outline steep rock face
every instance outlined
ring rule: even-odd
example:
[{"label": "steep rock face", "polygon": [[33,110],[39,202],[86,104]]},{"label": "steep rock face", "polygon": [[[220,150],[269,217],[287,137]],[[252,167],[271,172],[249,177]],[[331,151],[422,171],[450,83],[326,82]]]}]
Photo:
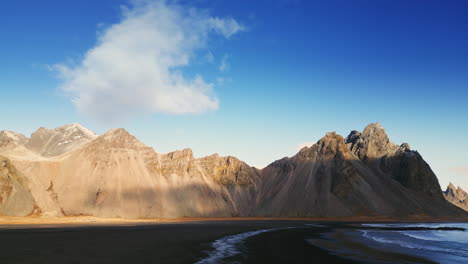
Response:
[{"label": "steep rock face", "polygon": [[[192,150],[186,149],[163,154],[145,145],[124,129],[113,129],[102,135],[97,136],[78,125],[70,125],[52,130],[40,129],[29,139],[13,132],[0,132],[0,154],[5,155],[4,178],[0,178],[0,214],[26,215],[33,214],[60,216],[91,215],[105,217],[146,218],[157,217],[210,216],[319,216],[323,217],[344,216],[462,216],[467,214],[443,199],[437,178],[418,152],[411,150],[408,144],[396,145],[391,142],[380,124],[371,124],[362,132],[354,131],[345,139],[334,132],[328,133],[313,146],[303,148],[294,157],[279,159],[260,171],[233,157],[221,157],[217,154],[195,159]],[[70,139],[77,140],[65,144]]]},{"label": "steep rock face", "polygon": [[442,200],[441,188],[435,175],[429,166],[418,152],[412,151],[407,143],[403,143],[400,147],[390,141],[384,129],[380,124],[375,123],[367,126],[362,133],[354,131],[347,137],[346,143],[350,150],[364,162],[378,175],[383,174],[398,181],[405,187],[412,190],[414,192],[423,193],[438,199]]},{"label": "steep rock face", "polygon": [[42,210],[54,215],[93,215],[107,217],[141,218],[156,217],[211,216],[224,216],[249,215],[251,195],[248,190],[252,189],[254,179],[250,180],[248,173],[252,173],[252,178],[257,177],[256,171],[234,158],[210,157],[195,159],[190,149],[163,154],[157,152],[142,143],[123,129],[113,129],[85,145],[64,155],[61,159],[47,162],[36,162],[25,168],[25,174],[31,177],[33,194],[38,198],[38,205]]},{"label": "steep rock face", "polygon": [[452,215],[459,215],[463,213],[441,199],[441,192],[438,181],[431,169],[417,152],[411,151],[408,144],[403,144],[399,147],[391,142],[382,127],[378,124],[371,124],[361,133],[355,130],[345,139],[333,132],[328,134],[312,146],[303,148],[298,154],[291,158],[285,158],[275,162],[265,168],[262,172],[261,182],[256,201],[260,215],[287,216],[345,216],[368,215],[402,216],[419,215],[441,216]]},{"label": "steep rock face", "polygon": [[[354,163],[358,159],[346,146],[342,137],[333,132],[328,134],[312,146],[303,148],[298,154],[291,158],[285,158],[271,164],[262,171],[262,184],[257,197],[257,205],[260,209],[260,215],[283,216],[350,216],[359,213],[369,215],[373,214],[378,203],[381,199],[364,180],[359,170]],[[373,195],[376,199],[367,199]]]},{"label": "steep rock face", "polygon": [[25,146],[28,140],[28,138],[21,134],[16,132],[10,131],[0,131],[0,153],[3,153],[4,155],[13,156],[28,156],[35,155],[29,151]]},{"label": "steep rock face", "polygon": [[10,160],[4,157],[0,156],[0,215],[20,216],[24,216],[35,213],[40,213],[34,209],[36,209],[34,200],[28,188],[27,180],[12,164]]},{"label": "steep rock face", "polygon": [[363,161],[367,161],[382,157],[382,156],[389,155],[393,154],[398,148],[398,146],[391,142],[388,137],[386,133],[384,128],[378,123],[374,123],[367,126],[362,133],[356,131],[352,131],[345,141],[351,151]]},{"label": "steep rock face", "polygon": [[53,129],[47,129],[42,127],[32,134],[30,139],[28,139],[25,143],[26,148],[44,157],[50,157],[57,156],[72,150],[84,144],[89,142],[98,136],[82,126],[78,124],[67,125]]},{"label": "steep rock face", "polygon": [[459,187],[457,188],[451,183],[450,183],[447,188],[445,192],[443,193],[445,198],[451,203],[461,208],[466,211],[468,211],[468,193],[463,190],[463,189]]},{"label": "steep rock face", "polygon": [[253,186],[258,180],[260,174],[258,169],[249,166],[245,163],[236,158],[231,156],[225,157],[221,157],[216,154],[209,156],[199,159],[198,162],[200,165],[208,175],[211,175],[216,182],[223,185],[232,185]]},{"label": "steep rock face", "polygon": [[27,138],[23,135],[19,133],[11,131],[7,131],[3,130],[5,131],[0,131],[0,147],[4,147],[21,145],[25,144],[27,142]]}]

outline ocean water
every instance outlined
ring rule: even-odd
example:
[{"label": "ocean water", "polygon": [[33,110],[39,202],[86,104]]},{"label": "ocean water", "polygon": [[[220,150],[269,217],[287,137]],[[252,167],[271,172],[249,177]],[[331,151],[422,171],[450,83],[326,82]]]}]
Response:
[{"label": "ocean water", "polygon": [[[362,224],[363,229],[360,230],[362,237],[370,243],[377,244],[389,251],[401,252],[425,258],[440,263],[468,263],[468,223],[432,223],[410,224],[401,224]],[[449,230],[449,228],[458,228],[464,230]]]},{"label": "ocean water", "polygon": [[[194,264],[227,264],[242,263],[245,258],[246,242],[252,237],[268,232],[293,229],[304,234],[302,239],[312,246],[316,246],[326,250],[337,256],[351,259],[358,262],[373,263],[422,263],[418,260],[428,260],[437,263],[468,263],[468,223],[416,223],[406,224],[402,223],[380,224],[353,224],[305,223],[295,226],[263,229],[226,236],[212,242],[210,250],[206,251],[206,256]],[[350,244],[343,241],[353,241],[369,247],[348,247]],[[317,261],[312,258],[303,260],[304,263]],[[284,247],[284,254],[289,254],[287,247]],[[369,246],[371,251],[385,253],[370,254]],[[274,235],[268,239],[277,239]],[[412,256],[417,258],[410,258],[401,256]],[[338,234],[345,236],[334,236]],[[281,241],[287,243],[292,241]]]},{"label": "ocean water", "polygon": [[292,228],[290,227],[285,227],[283,228],[277,228],[265,229],[254,231],[247,232],[234,235],[227,236],[217,240],[212,243],[212,250],[208,252],[208,256],[205,258],[195,263],[196,264],[208,264],[231,263],[237,263],[237,261],[231,261],[228,259],[237,255],[241,254],[241,248],[246,239],[250,237],[258,235],[267,232],[269,232]]}]

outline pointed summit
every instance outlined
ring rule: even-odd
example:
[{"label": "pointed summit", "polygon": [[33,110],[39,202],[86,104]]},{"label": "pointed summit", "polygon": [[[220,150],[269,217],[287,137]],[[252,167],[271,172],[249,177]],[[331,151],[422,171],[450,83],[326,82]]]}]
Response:
[{"label": "pointed summit", "polygon": [[463,190],[463,189],[459,187],[457,188],[450,182],[445,192],[443,192],[445,199],[454,205],[459,207],[465,210],[466,211],[468,211],[468,193]]},{"label": "pointed summit", "polygon": [[44,157],[50,157],[57,156],[72,150],[97,138],[97,135],[93,132],[79,124],[70,124],[52,129],[49,129],[42,127],[35,131],[27,141],[26,146],[28,149]]},{"label": "pointed summit", "polygon": [[456,187],[450,182],[447,188],[448,189],[456,190]]},{"label": "pointed summit", "polygon": [[19,133],[16,132],[3,130],[4,131],[0,131],[0,146],[4,146],[10,144],[17,145],[19,144],[20,145],[24,144],[27,140],[27,138],[23,135]]},{"label": "pointed summit", "polygon": [[366,127],[363,132],[369,131],[370,132],[384,131],[385,134],[385,130],[379,122],[374,122],[376,123],[371,123],[368,125]]},{"label": "pointed summit", "polygon": [[299,151],[299,152],[295,157],[305,158],[309,160],[320,159],[332,159],[337,156],[342,158],[349,159],[353,159],[354,157],[345,144],[345,139],[340,135],[335,132],[329,132],[323,137],[315,144],[310,147],[305,147]]},{"label": "pointed summit", "polygon": [[97,144],[102,147],[115,148],[126,148],[130,149],[149,148],[132,135],[126,130],[122,128],[115,128],[117,129],[112,129],[100,136],[95,140]]},{"label": "pointed summit", "polygon": [[378,123],[371,123],[366,127],[362,133],[360,133],[357,131],[352,131],[346,139],[346,143],[351,151],[356,155],[362,160],[372,159],[395,153],[398,149],[398,146],[391,142],[388,137],[386,133],[384,128]]},{"label": "pointed summit", "polygon": [[126,129],[122,128],[114,128],[116,129],[112,129],[103,134],[101,137],[108,139],[114,138],[117,137],[133,137]]},{"label": "pointed summit", "polygon": [[92,131],[86,128],[80,124],[78,123],[74,123],[72,124],[68,124],[55,129],[61,131],[62,131],[70,133],[81,133],[92,139],[96,138],[98,135]]},{"label": "pointed summit", "polygon": [[318,148],[318,153],[321,154],[335,154],[341,152],[346,152],[347,150],[346,146],[345,146],[343,137],[339,135],[334,132],[327,132],[326,135],[317,142]]}]

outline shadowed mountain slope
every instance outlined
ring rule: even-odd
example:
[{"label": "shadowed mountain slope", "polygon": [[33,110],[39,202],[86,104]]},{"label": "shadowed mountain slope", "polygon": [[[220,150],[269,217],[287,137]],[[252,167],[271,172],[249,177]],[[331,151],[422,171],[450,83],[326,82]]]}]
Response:
[{"label": "shadowed mountain slope", "polygon": [[256,201],[260,215],[281,216],[363,216],[376,215],[403,217],[427,215],[437,217],[442,217],[448,215],[464,215],[458,209],[445,202],[437,178],[427,164],[417,152],[410,149],[408,144],[396,145],[391,142],[382,127],[378,124],[369,124],[362,133],[354,131],[345,139],[333,132],[329,133],[312,146],[303,148],[299,153],[292,157],[279,160],[273,163],[262,170],[262,178]]},{"label": "shadowed mountain slope", "polygon": [[60,158],[44,162],[40,161],[31,163],[25,170],[33,182],[31,188],[34,195],[40,208],[55,215],[92,215],[106,217],[144,218],[153,217],[215,216],[249,215],[251,195],[247,190],[252,187],[259,172],[233,157],[223,158],[216,155],[198,159],[194,158],[191,149],[164,154],[158,153],[138,140],[123,129],[113,129],[92,141],[66,154]]},{"label": "shadowed mountain slope", "polygon": [[39,212],[43,215],[68,216],[85,215],[132,218],[199,216],[319,216],[323,217],[346,216],[394,216],[399,217],[422,216],[464,216],[464,212],[445,200],[436,177],[428,165],[417,152],[410,149],[408,144],[396,145],[391,142],[380,124],[371,124],[361,132],[353,131],[346,139],[334,132],[328,133],[313,146],[304,148],[294,156],[276,161],[260,171],[233,157],[221,157],[217,154],[196,159],[190,149],[163,154],[144,144],[123,129],[113,129],[102,135],[98,136],[79,125],[69,125],[52,130],[40,129],[29,138],[13,132],[0,132],[0,154],[6,155],[24,180],[9,180],[5,186],[16,186],[23,194],[14,199],[24,201],[25,206],[20,209],[9,208],[1,214],[22,215]]}]

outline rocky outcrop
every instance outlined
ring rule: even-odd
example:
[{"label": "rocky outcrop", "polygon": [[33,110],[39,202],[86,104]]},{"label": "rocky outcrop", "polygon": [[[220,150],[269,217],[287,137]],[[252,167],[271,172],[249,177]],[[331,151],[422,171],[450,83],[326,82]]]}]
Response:
[{"label": "rocky outcrop", "polygon": [[461,188],[460,187],[456,188],[452,183],[450,183],[447,188],[445,192],[443,193],[446,200],[455,205],[461,208],[466,211],[468,211],[468,193]]},{"label": "rocky outcrop", "polygon": [[27,180],[12,164],[10,160],[5,157],[0,156],[0,215],[24,216],[40,212],[36,210],[34,199],[29,189]]},{"label": "rocky outcrop", "polygon": [[378,123],[374,123],[367,126],[362,133],[356,131],[352,131],[346,139],[346,143],[351,151],[363,161],[369,161],[388,155],[394,154],[397,150],[398,146],[391,142],[388,137],[386,133],[384,128]]},{"label": "rocky outcrop", "polygon": [[463,211],[452,205],[443,198],[437,178],[419,153],[410,149],[408,144],[396,145],[391,142],[380,124],[370,124],[363,132],[353,131],[346,139],[334,132],[328,133],[314,145],[302,149],[294,156],[281,159],[260,170],[250,166],[234,157],[221,157],[216,154],[200,158],[195,158],[191,148],[163,154],[145,145],[124,129],[113,129],[99,137],[79,125],[70,125],[55,129],[39,129],[29,138],[10,132],[0,133],[0,152],[7,156],[5,176],[1,182],[3,204],[0,202],[0,214],[24,215],[37,212],[42,215],[65,216],[88,215],[107,217],[141,218],[199,216],[209,217],[214,216],[318,216],[322,217],[343,216],[463,216]]},{"label": "rocky outcrop", "polygon": [[346,144],[353,153],[378,175],[384,175],[395,180],[413,192],[423,193],[438,199],[442,200],[441,188],[435,175],[428,164],[424,161],[421,155],[416,151],[411,150],[409,144],[405,143],[398,146],[390,141],[384,129],[380,124],[376,123],[367,126],[362,133],[354,131],[347,137]]},{"label": "rocky outcrop", "polygon": [[209,156],[199,159],[198,162],[205,172],[212,177],[214,181],[220,184],[225,185],[253,186],[258,180],[260,173],[261,172],[257,169],[249,166],[245,163],[236,158],[231,156],[225,157],[221,157],[217,154]]},{"label": "rocky outcrop", "polygon": [[399,147],[390,141],[385,131],[380,124],[376,123],[366,127],[363,132],[354,131],[345,139],[333,132],[329,133],[312,146],[303,148],[298,154],[290,158],[285,158],[275,162],[263,169],[260,187],[257,196],[257,206],[261,215],[282,216],[337,216],[378,215],[403,217],[413,215],[428,215],[433,216],[460,215],[464,214],[446,202],[442,196],[440,186],[436,177],[428,165],[416,151],[412,151],[408,144],[404,143]]},{"label": "rocky outcrop", "polygon": [[3,130],[5,131],[0,131],[0,147],[3,148],[8,148],[9,146],[13,146],[22,145],[26,143],[28,139],[22,134],[16,132]]},{"label": "rocky outcrop", "polygon": [[158,152],[142,143],[124,129],[113,129],[78,148],[64,154],[58,159],[51,159],[47,162],[39,161],[30,163],[23,171],[31,180],[31,190],[40,208],[48,214],[62,216],[91,215],[107,217],[141,218],[160,217],[207,216],[233,216],[250,214],[254,187],[259,174],[257,170],[232,157],[220,157],[216,155],[196,159],[190,149],[163,154]]},{"label": "rocky outcrop", "polygon": [[27,148],[33,152],[45,157],[50,157],[57,156],[72,150],[95,139],[97,135],[82,126],[78,124],[71,124],[53,129],[49,129],[41,127],[31,135],[31,138],[27,139],[24,144]]}]

